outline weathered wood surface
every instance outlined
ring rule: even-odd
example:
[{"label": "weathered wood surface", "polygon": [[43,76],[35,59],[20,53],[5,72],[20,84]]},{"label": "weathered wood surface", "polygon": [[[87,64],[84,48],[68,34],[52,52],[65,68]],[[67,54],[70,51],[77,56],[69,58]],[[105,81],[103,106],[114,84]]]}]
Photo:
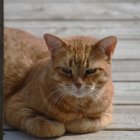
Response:
[{"label": "weathered wood surface", "polygon": [[56,20],[55,22],[53,21],[45,21],[45,19],[40,21],[28,20],[24,20],[14,21],[16,20],[9,21],[9,18],[5,20],[5,25],[8,26],[14,27],[26,30],[36,35],[41,36],[45,33],[47,32],[52,33],[58,35],[66,36],[77,35],[90,35],[95,36],[100,38],[103,37],[110,35],[114,35],[118,37],[119,39],[123,39],[127,40],[132,39],[138,40],[140,36],[140,21],[133,21],[135,22],[127,21],[85,21],[60,21]]},{"label": "weathered wood surface", "polygon": [[[140,132],[138,131],[99,131],[101,132],[97,132],[93,134],[92,133],[88,134],[78,135],[72,135],[68,134],[62,137],[58,138],[60,140],[139,140],[140,138]],[[36,138],[34,137],[19,131],[4,131],[4,140],[46,140],[44,139]],[[53,139],[46,139],[49,140],[56,140],[56,138],[51,138]]]},{"label": "weathered wood surface", "polygon": [[[44,33],[51,33],[59,36],[84,35],[90,35],[95,36],[98,38],[102,38],[106,36],[113,35],[117,36],[118,42],[115,53],[113,57],[112,67],[114,84],[115,90],[113,123],[107,127],[104,131],[100,131],[100,132],[82,135],[70,135],[68,134],[58,139],[63,140],[94,140],[92,139],[101,140],[140,140],[140,46],[140,0],[74,0],[38,0],[5,0],[4,3],[5,20],[4,22],[5,26],[14,27],[28,31],[37,36],[42,37]],[[42,140],[19,131],[13,129],[8,126],[4,126],[5,130],[4,140]],[[53,140],[57,138],[51,139]]]},{"label": "weathered wood surface", "polygon": [[[117,24],[115,23],[117,22],[111,23],[110,22],[110,27],[108,24],[108,27],[100,27],[101,26],[103,25],[104,26],[105,22],[103,22],[100,26],[99,25],[98,22],[94,24],[93,22],[93,26],[99,26],[99,27],[95,27],[87,29],[88,28],[88,24],[87,27],[84,27],[85,22],[82,26],[78,25],[77,26],[76,28],[75,22],[62,24],[57,22],[58,23],[52,22],[51,23],[45,22],[38,22],[40,23],[34,22],[22,22],[13,22],[15,21],[10,22],[5,21],[5,26],[9,27],[13,27],[25,30],[33,34],[42,38],[45,33],[50,33],[64,37],[65,36],[77,35],[88,35],[97,36],[98,38],[102,38],[106,36],[112,35],[116,35],[119,38],[115,53],[113,57],[113,59],[136,59],[140,59],[140,46],[139,48],[140,41],[139,36],[140,38],[140,21],[139,23],[135,25],[136,24],[131,25],[134,27],[130,27],[126,25],[122,26],[124,27],[119,27],[119,24],[116,28],[111,25]],[[121,40],[121,35],[124,38],[122,39]],[[71,27],[67,25],[72,25],[72,27]],[[74,26],[75,24],[75,28]]]},{"label": "weathered wood surface", "polygon": [[[130,59],[132,60],[128,59],[123,60],[125,59],[117,59],[116,61],[116,59],[112,61],[112,69],[113,73],[118,72],[125,72],[123,73],[128,72],[140,72],[140,60],[136,60]],[[118,49],[116,52],[117,54]]]},{"label": "weathered wood surface", "polygon": [[[23,2],[16,2],[10,3],[5,1],[5,19],[21,19],[32,20],[34,19],[41,20],[45,19],[50,20],[57,20],[55,19],[62,20],[107,20],[111,19],[112,20],[116,19],[120,19],[124,20],[124,18],[130,20],[139,19],[140,17],[140,7],[140,2],[115,2],[115,4],[112,2],[104,2],[100,3],[88,2],[84,3],[80,2],[72,2],[70,3],[62,2],[59,6],[57,2],[51,3],[45,1],[41,3],[41,2],[36,0],[35,2],[27,2],[21,1]],[[17,13],[19,14],[14,14]]]},{"label": "weathered wood surface", "polygon": [[[89,3],[97,3],[104,2],[102,3],[109,2],[114,2],[112,3],[116,2],[114,3],[118,2],[116,3],[121,2],[119,3],[124,2],[132,2],[130,3],[134,2],[132,3],[139,2],[139,0],[74,0],[76,1],[70,0],[47,0],[47,2],[52,3],[61,3],[59,4],[64,3],[74,3],[72,4],[77,3],[81,2],[80,3],[82,2],[87,3],[91,2]],[[35,2],[39,0],[29,0],[31,1],[27,0],[24,0],[24,2],[27,2],[25,3],[29,2],[30,3],[31,2]],[[6,2],[11,3],[12,2],[13,3],[13,0],[6,0],[3,2],[8,3]],[[23,0],[14,0],[14,2],[17,2],[15,3],[19,2],[18,3],[23,2]],[[42,3],[46,2],[46,0],[40,0],[41,4]]]},{"label": "weathered wood surface", "polygon": [[126,73],[122,72],[118,72],[120,73],[114,73],[113,76],[113,81],[120,82],[118,81],[128,82],[126,81],[133,82],[131,81],[140,82],[140,72],[124,72]]},{"label": "weathered wood surface", "polygon": [[134,104],[140,105],[140,83],[138,82],[118,82],[114,83],[115,92],[114,95],[115,96],[114,99],[114,105],[136,105]]}]

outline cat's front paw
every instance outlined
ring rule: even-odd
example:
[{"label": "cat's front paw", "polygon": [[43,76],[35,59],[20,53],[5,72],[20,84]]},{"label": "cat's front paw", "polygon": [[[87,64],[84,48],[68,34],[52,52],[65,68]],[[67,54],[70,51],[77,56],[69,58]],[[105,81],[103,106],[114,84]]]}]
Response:
[{"label": "cat's front paw", "polygon": [[108,113],[107,113],[102,116],[102,117],[94,119],[89,118],[85,118],[77,120],[72,121],[65,124],[65,127],[67,132],[76,133],[89,133],[101,130],[103,128],[109,124],[111,122],[112,118],[112,114]]},{"label": "cat's front paw", "polygon": [[83,129],[84,127],[82,123],[81,124],[81,120],[76,120],[68,122],[65,124],[65,128],[67,132],[74,133],[83,133]]},{"label": "cat's front paw", "polygon": [[47,137],[57,137],[62,136],[65,132],[65,128],[64,124],[57,121],[51,120],[40,119],[42,118],[39,119],[38,117],[38,119],[35,123],[30,125],[29,127],[28,125],[27,132],[35,136],[44,138]]},{"label": "cat's front paw", "polygon": [[86,119],[82,119],[69,122],[65,124],[65,127],[67,132],[80,134],[81,133],[89,133],[97,131],[97,125],[98,125],[96,121],[98,120],[92,120],[85,118]]},{"label": "cat's front paw", "polygon": [[54,127],[52,128],[53,132],[52,131],[51,137],[54,137],[63,135],[65,132],[65,125],[62,123],[55,121],[54,123]]},{"label": "cat's front paw", "polygon": [[49,122],[53,124],[49,126],[45,126],[49,128],[46,129],[49,130],[47,134],[47,137],[55,137],[62,136],[65,132],[65,125],[64,124],[57,121],[51,121],[53,122]]}]

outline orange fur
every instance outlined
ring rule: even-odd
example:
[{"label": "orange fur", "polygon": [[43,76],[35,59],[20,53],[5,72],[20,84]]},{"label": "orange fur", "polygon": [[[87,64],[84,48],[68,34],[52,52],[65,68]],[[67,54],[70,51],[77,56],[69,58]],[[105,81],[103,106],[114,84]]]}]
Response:
[{"label": "orange fur", "polygon": [[[44,35],[45,41],[30,34],[17,29],[6,28],[4,34],[4,107],[4,114],[6,122],[10,125],[38,137],[54,137],[63,135],[66,131],[73,133],[86,133],[98,131],[111,122],[112,116],[112,109],[113,87],[111,73],[111,57],[116,44],[116,39],[113,37],[109,37],[99,41],[95,38],[82,36],[78,36],[62,39],[49,34]],[[92,74],[85,74],[89,68],[92,68]],[[49,48],[47,50],[46,43]]]}]

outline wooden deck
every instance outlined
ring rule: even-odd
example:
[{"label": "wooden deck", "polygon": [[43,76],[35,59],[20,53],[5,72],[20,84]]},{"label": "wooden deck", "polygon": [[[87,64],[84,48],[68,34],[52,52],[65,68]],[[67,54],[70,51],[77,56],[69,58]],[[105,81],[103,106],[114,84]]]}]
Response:
[{"label": "wooden deck", "polygon": [[[100,132],[82,135],[70,135],[68,134],[58,139],[61,140],[127,140],[140,140],[140,0],[4,0],[5,22],[5,26],[14,27],[26,30],[36,35],[41,37],[46,32],[61,36],[80,35],[90,35],[95,36],[100,38],[105,37],[109,35],[114,35],[118,37],[118,41],[117,48],[115,54],[113,58],[113,78],[115,86],[114,112],[113,119],[113,123],[105,129]],[[5,126],[4,131],[4,140],[41,140],[7,126]]]}]

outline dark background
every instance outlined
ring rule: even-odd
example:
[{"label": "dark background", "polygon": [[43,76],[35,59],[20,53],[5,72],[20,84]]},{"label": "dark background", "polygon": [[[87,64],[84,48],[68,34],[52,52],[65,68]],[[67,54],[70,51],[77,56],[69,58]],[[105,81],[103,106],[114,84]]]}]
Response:
[{"label": "dark background", "polygon": [[3,79],[2,81],[3,69],[3,0],[1,0],[0,3],[0,104],[1,102],[0,109],[0,139],[2,139],[2,118],[3,120],[2,115],[2,105],[3,99],[2,101],[3,97],[2,95],[3,91],[2,89],[3,85],[3,81],[2,83]]}]

